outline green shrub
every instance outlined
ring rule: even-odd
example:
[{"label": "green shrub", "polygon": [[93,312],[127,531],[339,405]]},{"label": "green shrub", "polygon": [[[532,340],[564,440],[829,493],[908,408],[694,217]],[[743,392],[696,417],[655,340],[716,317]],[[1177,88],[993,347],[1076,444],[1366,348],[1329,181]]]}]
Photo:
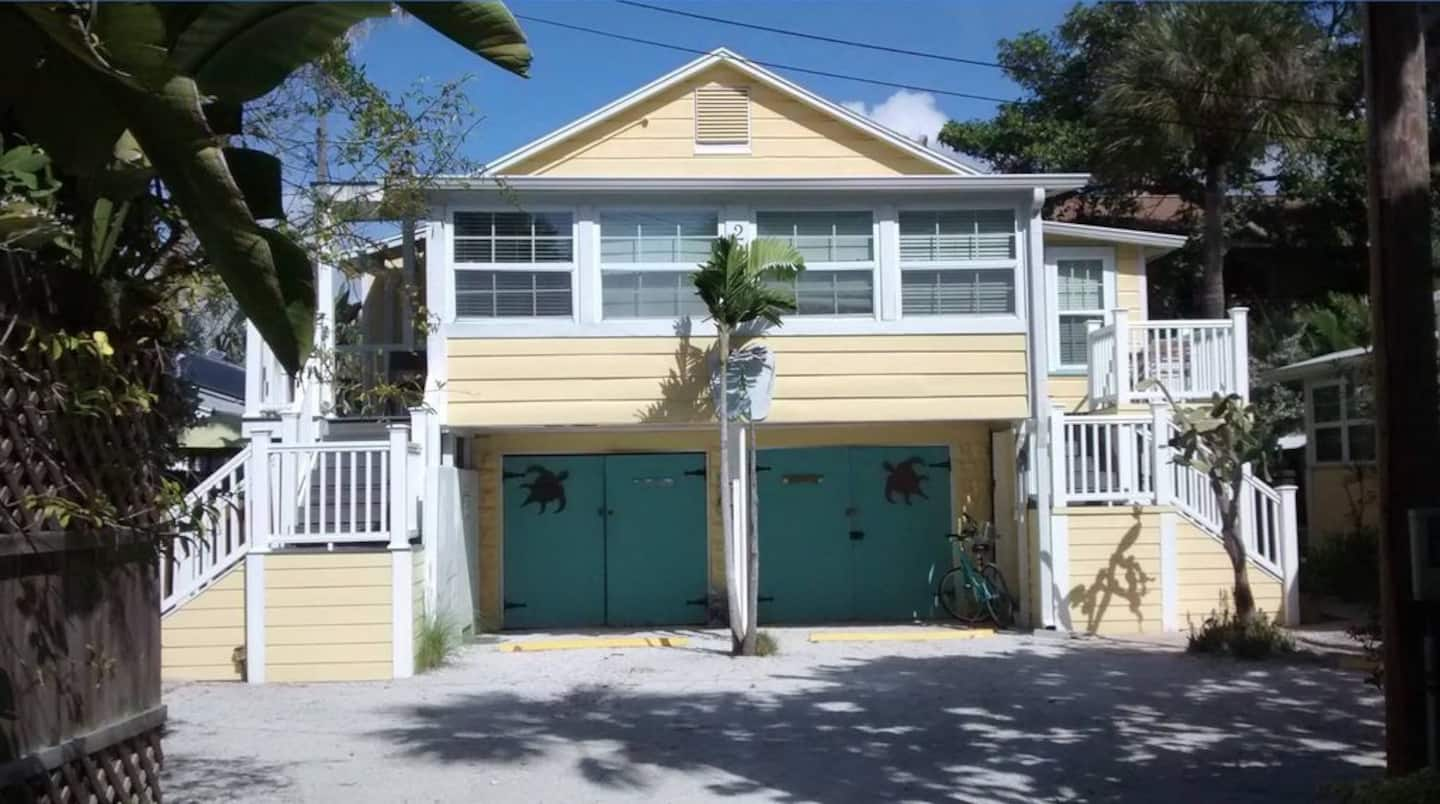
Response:
[{"label": "green shrub", "polygon": [[756,656],[769,656],[778,654],[780,650],[779,642],[770,632],[762,630],[756,634]]},{"label": "green shrub", "polygon": [[1240,659],[1264,659],[1276,654],[1290,653],[1295,650],[1294,640],[1275,620],[1258,611],[1246,622],[1242,622],[1231,614],[1227,608],[1211,614],[1198,629],[1192,625],[1188,638],[1187,651],[1193,653],[1228,654]]},{"label": "green shrub", "polygon": [[1363,528],[1346,532],[1324,536],[1309,545],[1300,569],[1300,588],[1308,593],[1333,596],[1350,603],[1377,603],[1379,594],[1379,570],[1378,533],[1372,528]]},{"label": "green shrub", "polygon": [[1334,801],[1344,804],[1416,804],[1440,801],[1440,775],[1430,768],[1406,776],[1333,786],[1330,790]]},{"label": "green shrub", "polygon": [[425,672],[448,664],[460,648],[460,639],[459,630],[447,617],[424,617],[416,635],[415,668],[416,672]]}]

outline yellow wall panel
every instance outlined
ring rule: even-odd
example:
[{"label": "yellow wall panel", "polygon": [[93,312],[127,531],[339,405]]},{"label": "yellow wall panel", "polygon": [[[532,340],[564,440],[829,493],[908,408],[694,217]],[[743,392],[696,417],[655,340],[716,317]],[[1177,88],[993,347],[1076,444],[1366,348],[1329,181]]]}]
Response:
[{"label": "yellow wall panel", "polygon": [[[708,402],[707,339],[649,338],[538,339],[454,339],[449,342],[448,419],[452,426],[490,427],[641,424],[707,424],[714,418]],[[776,353],[778,371],[771,422],[804,423],[1010,419],[1024,418],[1027,410],[1024,337],[1017,335],[959,335],[776,337],[768,341]]]},{"label": "yellow wall panel", "polygon": [[[1229,559],[1220,540],[1203,531],[1181,515],[1177,520],[1177,563],[1179,583],[1178,598],[1178,624],[1183,629],[1200,626],[1211,613],[1227,609],[1233,611],[1233,573]],[[1247,572],[1257,608],[1272,617],[1280,615],[1283,602],[1283,588],[1279,579],[1252,564]]]},{"label": "yellow wall panel", "polygon": [[162,620],[162,678],[169,680],[240,680],[241,674],[233,660],[236,648],[245,643],[244,566],[242,562],[224,574],[198,596],[184,603]]},{"label": "yellow wall panel", "polygon": [[[388,599],[382,603],[354,604],[318,606],[273,606],[267,609],[267,625],[280,627],[289,626],[336,626],[378,624],[388,627],[391,623],[391,605]],[[365,600],[373,600],[377,596],[367,593],[359,597]]]},{"label": "yellow wall panel", "polygon": [[387,551],[331,553],[327,552],[290,553],[266,556],[266,676],[268,681],[336,681],[389,678],[391,673],[391,554]]},{"label": "yellow wall panel", "polygon": [[1112,507],[1063,509],[1068,532],[1071,588],[1066,596],[1074,629],[1106,634],[1157,632],[1162,630],[1159,513],[1153,510]]},{"label": "yellow wall panel", "polygon": [[1310,545],[1328,538],[1354,530],[1358,526],[1378,528],[1379,511],[1378,490],[1378,475],[1374,466],[1317,465],[1309,469],[1309,484],[1306,490],[1307,524]]},{"label": "yellow wall panel", "polygon": [[[527,175],[691,176],[696,175],[741,176],[898,175],[944,173],[948,171],[774,89],[722,64],[708,69],[611,118],[575,133],[507,169],[506,174]],[[694,154],[693,92],[696,87],[715,81],[750,88],[751,145],[749,154]]]}]

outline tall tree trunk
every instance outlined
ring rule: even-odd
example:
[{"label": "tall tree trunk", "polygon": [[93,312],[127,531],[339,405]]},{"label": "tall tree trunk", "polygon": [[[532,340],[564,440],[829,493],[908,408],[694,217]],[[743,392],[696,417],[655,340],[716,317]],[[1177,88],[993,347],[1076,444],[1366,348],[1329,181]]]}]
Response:
[{"label": "tall tree trunk", "polygon": [[1423,608],[1409,597],[1411,567],[1407,517],[1409,509],[1440,504],[1435,478],[1440,471],[1440,426],[1437,415],[1435,316],[1431,301],[1430,191],[1425,43],[1421,15],[1416,4],[1361,4],[1366,26],[1365,69],[1367,108],[1371,318],[1373,332],[1379,490],[1381,612],[1385,693],[1387,770],[1396,776],[1425,767],[1427,742],[1423,638],[1425,621]]},{"label": "tall tree trunk", "polygon": [[723,542],[723,552],[725,564],[725,589],[728,611],[728,624],[732,633],[732,652],[740,653],[744,624],[741,616],[739,579],[733,576],[732,570],[736,566],[732,536],[734,525],[732,493],[730,478],[730,465],[728,385],[728,367],[730,360],[730,332],[724,325],[717,322],[719,375],[717,408],[720,422],[720,495]]},{"label": "tall tree trunk", "polygon": [[746,611],[746,624],[741,653],[748,656],[755,656],[758,637],[759,571],[758,522],[758,492],[756,428],[753,422],[748,422],[747,454],[745,460],[745,469],[748,479],[749,502],[747,515],[748,521],[746,544],[747,548],[748,582],[748,607]]},{"label": "tall tree trunk", "polygon": [[1229,485],[1228,495],[1223,483],[1217,478],[1211,478],[1212,489],[1220,502],[1222,529],[1222,544],[1232,564],[1233,579],[1232,598],[1235,608],[1235,619],[1241,622],[1248,622],[1255,612],[1255,601],[1248,575],[1248,558],[1242,530],[1241,509],[1244,486],[1242,477]]},{"label": "tall tree trunk", "polygon": [[1200,313],[1203,318],[1218,319],[1226,317],[1226,299],[1224,284],[1224,264],[1226,247],[1224,235],[1224,220],[1226,205],[1227,179],[1227,163],[1222,157],[1214,156],[1208,158],[1205,173],[1204,208],[1204,269]]}]

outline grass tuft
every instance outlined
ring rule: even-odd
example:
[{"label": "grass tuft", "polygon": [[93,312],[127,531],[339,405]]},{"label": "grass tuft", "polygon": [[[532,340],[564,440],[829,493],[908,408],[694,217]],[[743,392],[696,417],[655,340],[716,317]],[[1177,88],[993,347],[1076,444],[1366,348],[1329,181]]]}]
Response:
[{"label": "grass tuft", "polygon": [[447,617],[424,617],[416,635],[415,668],[417,673],[426,672],[448,664],[459,650],[461,641],[459,631]]},{"label": "grass tuft", "polygon": [[1227,608],[1211,614],[1198,629],[1192,625],[1188,638],[1187,651],[1191,653],[1226,654],[1243,659],[1264,659],[1276,655],[1292,653],[1296,650],[1294,640],[1277,621],[1258,611],[1246,622],[1239,621]]},{"label": "grass tuft", "polygon": [[780,654],[780,648],[778,640],[769,632],[761,629],[756,635],[756,656],[770,656]]}]

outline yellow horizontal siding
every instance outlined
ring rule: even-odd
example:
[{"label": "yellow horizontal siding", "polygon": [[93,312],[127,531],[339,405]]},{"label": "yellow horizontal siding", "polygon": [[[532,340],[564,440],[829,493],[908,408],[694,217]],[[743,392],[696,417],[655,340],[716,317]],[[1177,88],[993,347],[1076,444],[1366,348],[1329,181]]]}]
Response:
[{"label": "yellow horizontal siding", "polygon": [[186,602],[162,620],[162,641],[161,645],[162,677],[167,680],[240,680],[241,676],[233,660],[236,648],[245,644],[244,566],[243,561],[224,574],[198,596]]},{"label": "yellow horizontal siding", "polygon": [[1081,375],[1052,375],[1048,376],[1047,387],[1052,404],[1062,405],[1068,414],[1089,411],[1089,385],[1088,377]]},{"label": "yellow horizontal siding", "polygon": [[[1212,613],[1224,609],[1233,610],[1233,586],[1234,576],[1230,561],[1220,540],[1203,531],[1184,517],[1177,517],[1177,545],[1178,605],[1179,623],[1182,628],[1197,627]],[[1257,608],[1271,616],[1280,616],[1283,602],[1283,588],[1279,579],[1252,564],[1248,575]]]},{"label": "yellow horizontal siding", "polygon": [[[605,424],[707,424],[711,422],[705,364],[710,339],[654,338],[512,339],[462,339],[449,341],[449,422],[455,426],[521,426]],[[779,337],[767,340],[776,354],[778,369],[771,423],[803,423],[1014,419],[1027,415],[1024,337],[1017,335],[954,335]]]},{"label": "yellow horizontal siding", "polygon": [[1378,472],[1373,466],[1361,467],[1342,465],[1320,465],[1310,467],[1307,494],[1307,524],[1311,544],[1351,531],[1358,527],[1378,527],[1379,511],[1378,488]]},{"label": "yellow horizontal siding", "polygon": [[294,553],[266,556],[266,679],[273,681],[336,681],[390,678],[391,672],[391,555],[387,551],[360,553]]},{"label": "yellow horizontal siding", "polygon": [[1070,589],[1066,599],[1075,629],[1104,634],[1131,634],[1162,631],[1162,594],[1160,578],[1160,532],[1158,511],[1118,508],[1060,509],[1067,525]]},{"label": "yellow horizontal siding", "polygon": [[[948,171],[767,86],[759,84],[730,67],[720,63],[603,122],[585,128],[535,154],[505,171],[510,174],[646,176],[802,176],[935,174]],[[750,154],[695,154],[694,89],[712,83],[749,88]]]}]

